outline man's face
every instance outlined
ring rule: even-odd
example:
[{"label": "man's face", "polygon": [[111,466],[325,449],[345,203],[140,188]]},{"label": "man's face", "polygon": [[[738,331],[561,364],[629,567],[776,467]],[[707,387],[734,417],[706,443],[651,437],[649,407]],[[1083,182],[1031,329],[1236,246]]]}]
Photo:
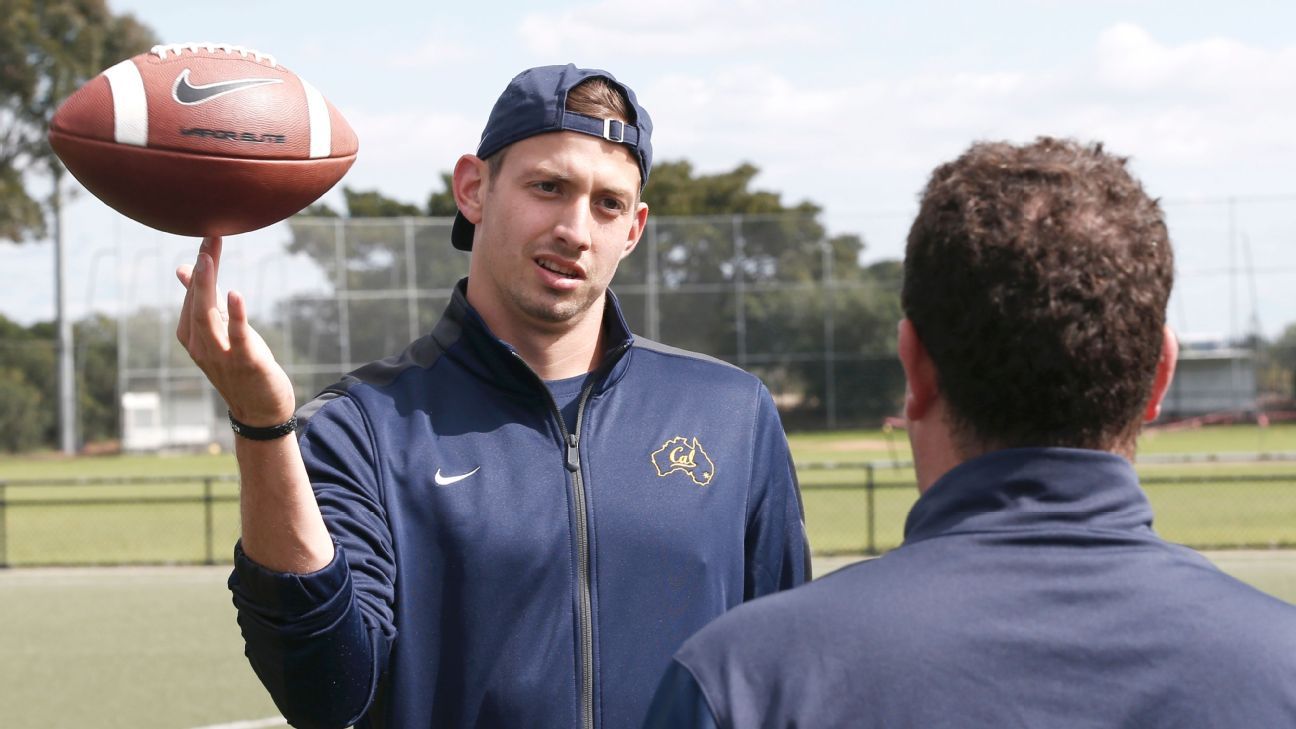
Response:
[{"label": "man's face", "polygon": [[601,318],[603,297],[620,261],[636,245],[647,218],[647,206],[638,202],[639,169],[628,148],[589,135],[567,131],[532,136],[508,147],[501,167],[477,189],[481,203],[469,275],[469,300],[494,328],[515,332],[519,330],[566,331],[590,315]]}]

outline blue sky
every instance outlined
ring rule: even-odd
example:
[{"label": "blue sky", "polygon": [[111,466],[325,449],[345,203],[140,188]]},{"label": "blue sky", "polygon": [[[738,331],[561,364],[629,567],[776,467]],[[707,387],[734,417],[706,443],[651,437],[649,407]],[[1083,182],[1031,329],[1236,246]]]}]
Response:
[{"label": "blue sky", "polygon": [[[344,183],[421,204],[461,153],[472,150],[493,99],[513,74],[530,65],[569,62],[608,69],[633,86],[656,122],[654,143],[657,159],[689,159],[702,171],[721,171],[747,160],[762,169],[757,186],[821,204],[832,230],[863,234],[870,258],[898,257],[917,194],[932,167],[956,155],[974,139],[1026,140],[1043,133],[1099,140],[1126,156],[1151,193],[1165,199],[1181,272],[1170,321],[1186,332],[1230,333],[1256,315],[1270,336],[1296,317],[1296,138],[1291,134],[1296,108],[1296,3],[1030,0],[991,3],[687,0],[521,3],[222,2],[218,5],[134,0],[109,0],[114,10],[133,12],[168,42],[208,40],[245,45],[268,53],[318,87],[346,116],[361,138],[360,156]],[[180,300],[168,269],[191,256],[197,242],[164,236],[127,221],[84,194],[67,214],[72,313],[142,302],[145,291]],[[51,246],[0,244],[0,313],[27,322],[53,316]],[[257,270],[288,236],[280,226],[232,239],[228,247],[248,270],[228,269],[228,284],[261,291]],[[1231,225],[1227,205],[1207,201],[1259,195],[1283,198],[1237,205]],[[280,289],[311,285],[311,276],[288,265]],[[1256,270],[1229,275],[1250,258]],[[128,286],[108,274],[127,270]]]}]

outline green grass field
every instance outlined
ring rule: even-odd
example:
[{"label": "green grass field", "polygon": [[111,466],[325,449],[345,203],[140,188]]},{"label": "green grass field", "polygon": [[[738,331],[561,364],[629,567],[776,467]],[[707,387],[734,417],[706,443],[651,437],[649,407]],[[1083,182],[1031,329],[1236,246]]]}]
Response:
[{"label": "green grass field", "polygon": [[6,727],[99,727],[105,729],[175,729],[202,727],[279,716],[242,654],[242,642],[224,581],[229,568],[116,568],[0,571],[0,694],[0,714]]},{"label": "green grass field", "polygon": [[[5,726],[119,729],[192,729],[198,727],[249,729],[266,726],[278,713],[245,660],[225,580],[227,567],[129,567],[125,568],[0,570],[0,697],[0,712]],[[1288,601],[1296,601],[1296,551],[1235,551],[1208,553],[1209,557],[1230,573]],[[817,558],[814,572],[821,575],[858,558]]]},{"label": "green grass field", "polygon": [[[1146,434],[1140,442],[1137,468],[1141,476],[1154,482],[1145,486],[1156,515],[1155,528],[1165,539],[1207,548],[1296,546],[1296,460],[1279,460],[1296,454],[1296,424],[1266,427],[1234,426]],[[871,545],[880,552],[898,545],[902,541],[904,519],[917,497],[912,468],[893,465],[906,463],[912,458],[904,432],[879,430],[794,435],[789,438],[799,470],[812,545],[819,554],[862,553]],[[869,506],[860,487],[868,478],[864,463],[873,463],[876,484],[872,541],[867,530]],[[1168,479],[1195,479],[1209,477],[1208,483],[1156,483]],[[1287,477],[1273,482],[1246,482],[1238,477]],[[813,463],[834,463],[831,469],[810,468]],[[1185,462],[1161,462],[1175,456],[1183,456]]]},{"label": "green grass field", "polygon": [[[238,471],[232,455],[0,458],[0,481],[5,481],[2,560],[12,565],[159,563],[227,562],[238,531],[237,484],[220,480],[210,484],[211,508],[194,501],[204,495],[204,484],[20,486],[19,481],[139,476],[179,478],[205,476],[233,477]],[[1146,488],[1157,515],[1155,526],[1166,539],[1205,548],[1296,546],[1296,460],[1280,460],[1278,456],[1296,454],[1296,424],[1268,427],[1236,426],[1148,434],[1140,443],[1139,473],[1150,480],[1210,477],[1207,483],[1147,483]],[[820,554],[853,554],[890,549],[902,541],[904,519],[917,496],[912,470],[903,464],[911,458],[905,433],[876,430],[792,435],[790,441],[799,471],[812,547]],[[865,489],[868,463],[874,464],[873,519]],[[1264,476],[1292,478],[1268,482],[1247,482],[1239,478]],[[1160,462],[1174,454],[1193,458],[1192,462]],[[96,499],[89,505],[71,503],[83,499]],[[129,503],[144,497],[153,503]],[[835,468],[814,467],[830,462]]]}]

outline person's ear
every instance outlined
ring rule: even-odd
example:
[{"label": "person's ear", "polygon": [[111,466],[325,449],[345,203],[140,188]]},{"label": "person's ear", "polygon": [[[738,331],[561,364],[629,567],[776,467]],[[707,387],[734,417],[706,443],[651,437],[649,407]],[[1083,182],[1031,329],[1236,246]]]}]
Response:
[{"label": "person's ear", "polygon": [[900,321],[898,327],[898,353],[906,378],[906,388],[904,408],[905,417],[911,421],[919,421],[929,412],[939,395],[939,385],[935,365],[910,320],[906,318]]},{"label": "person's ear", "polygon": [[460,157],[454,168],[452,182],[452,190],[458,209],[469,222],[475,225],[481,221],[482,213],[482,195],[486,187],[486,179],[488,174],[487,163],[474,155],[467,154]]},{"label": "person's ear", "polygon": [[629,255],[635,249],[645,230],[649,212],[648,205],[643,202],[638,202],[634,214],[634,222],[629,231],[625,247],[620,257],[622,259]]},{"label": "person's ear", "polygon": [[1144,416],[1144,422],[1151,422],[1157,419],[1160,415],[1162,404],[1172,382],[1178,358],[1178,345],[1177,338],[1167,323],[1162,332],[1163,340],[1161,354],[1158,360],[1152,390]]}]

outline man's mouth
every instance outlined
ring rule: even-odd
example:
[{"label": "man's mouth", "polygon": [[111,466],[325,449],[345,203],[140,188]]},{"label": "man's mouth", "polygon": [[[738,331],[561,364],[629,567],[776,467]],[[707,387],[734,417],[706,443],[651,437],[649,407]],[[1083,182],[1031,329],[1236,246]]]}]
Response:
[{"label": "man's mouth", "polygon": [[577,268],[567,266],[555,261],[545,258],[535,259],[536,264],[543,268],[563,277],[575,279],[583,278],[582,272]]}]

